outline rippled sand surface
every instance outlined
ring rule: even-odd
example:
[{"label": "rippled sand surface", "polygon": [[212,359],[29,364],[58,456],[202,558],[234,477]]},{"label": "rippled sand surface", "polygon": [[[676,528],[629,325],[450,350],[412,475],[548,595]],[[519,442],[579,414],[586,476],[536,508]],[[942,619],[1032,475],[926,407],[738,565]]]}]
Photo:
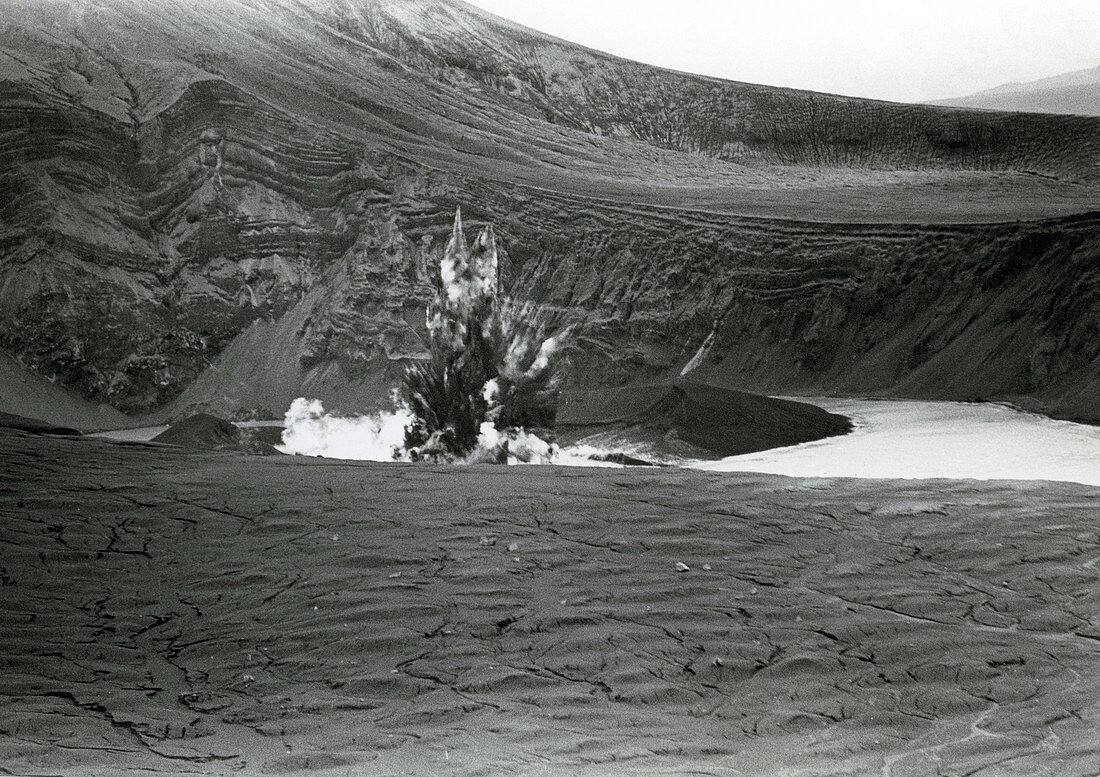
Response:
[{"label": "rippled sand surface", "polygon": [[832,480],[661,469],[594,470],[558,467],[434,467],[200,452],[87,439],[53,439],[0,430],[0,771],[23,775],[661,775],[1094,775],[1100,726],[1100,532],[1096,488],[1062,483]]}]

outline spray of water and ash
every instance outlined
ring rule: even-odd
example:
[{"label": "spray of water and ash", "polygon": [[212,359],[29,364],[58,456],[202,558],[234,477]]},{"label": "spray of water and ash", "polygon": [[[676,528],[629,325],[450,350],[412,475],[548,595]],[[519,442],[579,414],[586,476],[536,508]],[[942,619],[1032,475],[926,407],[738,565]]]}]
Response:
[{"label": "spray of water and ash", "polygon": [[492,225],[483,228],[471,246],[466,243],[460,210],[442,258],[435,298],[427,309],[428,358],[410,367],[395,397],[396,412],[353,418],[327,416],[319,400],[296,399],[286,414],[283,451],[373,460],[391,459],[444,461],[549,462],[555,450],[535,432],[553,427],[558,397],[558,357],[569,336],[550,313],[507,299],[500,290],[497,243]]}]

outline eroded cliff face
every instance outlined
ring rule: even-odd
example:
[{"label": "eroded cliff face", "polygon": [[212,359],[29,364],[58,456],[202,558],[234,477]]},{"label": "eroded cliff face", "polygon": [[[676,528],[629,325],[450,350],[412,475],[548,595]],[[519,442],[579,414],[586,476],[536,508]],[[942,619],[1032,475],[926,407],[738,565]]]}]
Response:
[{"label": "eroded cliff face", "polygon": [[[484,189],[469,207],[474,223],[493,222],[505,257],[504,285],[510,294],[558,311],[564,325],[575,325],[577,340],[569,355],[573,385],[617,385],[678,375],[713,333],[692,377],[759,393],[867,394],[949,399],[1009,399],[1063,417],[1096,421],[1100,384],[1100,331],[1096,304],[1100,296],[1100,214],[1019,224],[951,226],[859,225],[782,222],[621,208],[583,209],[575,202]],[[305,388],[346,412],[376,406],[400,377],[399,358],[418,356],[424,304],[398,293],[383,303],[375,290],[389,279],[414,278],[423,261],[437,260],[449,213],[439,210],[422,226],[390,233],[403,250],[390,254],[387,272],[357,288],[350,281],[354,262],[322,282],[285,319],[301,325],[270,327],[259,341],[224,358],[220,373],[235,386],[207,376],[183,395],[182,404],[234,412],[243,407],[274,413]],[[288,369],[277,386],[240,379],[236,372],[257,352],[271,365],[294,353],[297,365],[341,367],[299,379]],[[386,252],[365,251],[368,279]],[[379,329],[379,310],[392,311]],[[370,390],[350,385],[363,380]]]},{"label": "eroded cliff face", "polygon": [[56,4],[42,0],[9,8],[0,36],[0,344],[28,366],[85,396],[128,411],[278,413],[299,393],[319,395],[341,411],[365,410],[382,402],[408,360],[423,354],[423,311],[456,203],[473,223],[494,222],[505,253],[505,286],[514,295],[559,308],[582,332],[572,356],[576,381],[620,383],[678,371],[714,332],[698,376],[750,390],[880,393],[957,398],[1031,396],[1056,412],[1085,417],[1097,415],[1097,217],[1097,195],[1100,119],[1031,117],[896,105],[704,79],[637,65],[537,35],[458,3],[259,0],[235,4],[106,0]]},{"label": "eroded cliff face", "polygon": [[[312,317],[303,365],[332,356],[343,346],[333,341],[333,316],[357,325],[364,315],[381,321],[356,328],[358,339],[389,352],[401,334],[375,332],[396,311],[423,296],[425,244],[411,244],[393,228],[397,210],[376,207],[421,171],[392,158],[354,151],[273,114],[218,80],[193,83],[173,106],[123,136],[116,125],[93,111],[45,105],[40,97],[7,95],[9,102],[28,101],[6,112],[12,143],[5,168],[1,312],[8,323],[0,340],[25,363],[86,395],[130,411],[155,408],[180,393],[252,320],[280,318],[324,277],[341,277],[329,310]],[[334,357],[350,364],[366,355],[352,348]]]},{"label": "eroded cliff face", "polygon": [[693,376],[719,384],[760,392],[874,394],[962,400],[1008,398],[1067,418],[1100,419],[1100,214],[1032,223],[977,226],[871,226],[765,222],[667,214],[665,221],[618,212],[576,219],[573,229],[584,236],[581,246],[552,248],[523,262],[516,284],[545,303],[571,310],[583,323],[585,346],[580,353],[581,374],[615,382],[679,372],[713,333]]}]

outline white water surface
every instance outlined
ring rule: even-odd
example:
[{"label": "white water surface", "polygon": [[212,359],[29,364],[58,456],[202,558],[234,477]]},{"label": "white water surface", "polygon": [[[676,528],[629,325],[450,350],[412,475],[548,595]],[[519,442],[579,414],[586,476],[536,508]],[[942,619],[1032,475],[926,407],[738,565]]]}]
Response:
[{"label": "white water surface", "polygon": [[994,479],[1067,481],[1100,486],[1100,427],[1060,421],[997,404],[895,400],[870,400],[799,397],[798,401],[808,402],[852,419],[855,429],[847,435],[708,462],[694,462],[688,466],[702,470],[755,472],[811,477]]},{"label": "white water surface", "polygon": [[90,433],[86,435],[87,437],[127,442],[148,442],[171,427],[167,425],[129,428]]},{"label": "white water surface", "polygon": [[[1067,481],[1100,486],[1100,427],[1064,422],[997,404],[896,400],[874,400],[792,397],[851,418],[856,428],[847,435],[713,461],[668,460],[665,464],[712,471],[755,472],[808,477],[998,479]],[[624,452],[651,460],[659,460],[643,446],[631,446],[621,439],[591,439],[590,444],[567,447],[554,456],[553,463],[567,466],[622,467],[614,463],[592,460],[591,455]],[[91,436],[130,441],[149,440],[169,427],[160,426],[100,433]],[[365,458],[358,442],[352,450],[313,451],[314,455],[340,455],[355,459]],[[282,425],[282,422],[243,423],[238,426]]]}]

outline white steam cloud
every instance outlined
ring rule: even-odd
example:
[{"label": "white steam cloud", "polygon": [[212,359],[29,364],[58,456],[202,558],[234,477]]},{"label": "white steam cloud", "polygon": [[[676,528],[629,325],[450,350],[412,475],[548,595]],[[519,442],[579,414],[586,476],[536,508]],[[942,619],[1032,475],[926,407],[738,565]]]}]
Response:
[{"label": "white steam cloud", "polygon": [[558,349],[559,341],[557,337],[550,337],[544,341],[541,345],[534,361],[525,374],[526,377],[533,377],[539,373],[547,369],[551,360]]},{"label": "white steam cloud", "polygon": [[358,460],[391,461],[404,459],[404,429],[412,420],[412,414],[400,407],[397,411],[355,417],[338,417],[325,413],[321,400],[297,398],[285,414],[282,444],[278,449],[286,453]]},{"label": "white steam cloud", "polygon": [[461,345],[467,321],[478,306],[486,301],[496,299],[498,292],[498,255],[493,225],[487,225],[480,231],[471,248],[466,245],[460,208],[456,212],[453,229],[440,264],[440,275],[443,293],[427,313],[427,326],[434,336],[451,339],[456,345]]},{"label": "white steam cloud", "polygon": [[480,427],[477,447],[468,459],[468,463],[505,461],[509,464],[554,464],[558,449],[537,436],[522,429],[498,430],[491,421],[485,421]]},{"label": "white steam cloud", "polygon": [[[354,417],[340,417],[325,413],[321,400],[297,398],[285,414],[282,442],[277,448],[284,453],[368,461],[410,461],[404,446],[404,430],[413,417],[407,409]],[[460,463],[558,464],[559,448],[522,429],[499,430],[487,420],[480,427],[477,448]],[[570,456],[567,463],[575,463]]]}]

